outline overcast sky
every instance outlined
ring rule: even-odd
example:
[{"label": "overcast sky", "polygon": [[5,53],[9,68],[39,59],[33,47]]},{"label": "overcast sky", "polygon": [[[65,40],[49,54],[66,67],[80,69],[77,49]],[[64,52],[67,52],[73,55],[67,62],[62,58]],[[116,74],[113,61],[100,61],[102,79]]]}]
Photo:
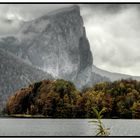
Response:
[{"label": "overcast sky", "polygon": [[[81,14],[83,17],[86,28],[87,36],[89,40],[94,60],[94,64],[100,68],[113,72],[123,73],[131,75],[140,75],[140,5],[122,5],[124,4],[119,5],[111,4],[113,5],[107,4],[98,4],[100,5],[94,4],[88,5],[80,5],[81,10]],[[49,12],[62,7],[68,6],[70,5],[49,5],[42,4],[40,5],[35,4],[23,5],[0,5],[0,35],[4,35],[18,31],[17,28],[20,24],[22,20],[27,21],[41,16]]]}]

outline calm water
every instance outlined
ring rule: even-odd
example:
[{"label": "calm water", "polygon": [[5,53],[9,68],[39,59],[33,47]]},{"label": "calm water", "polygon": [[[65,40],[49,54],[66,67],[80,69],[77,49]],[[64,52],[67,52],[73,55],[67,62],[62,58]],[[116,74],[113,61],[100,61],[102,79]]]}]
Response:
[{"label": "calm water", "polygon": [[[94,136],[95,134],[96,129],[96,125],[94,125],[91,123],[89,123],[90,119],[0,119],[0,136]],[[108,120],[102,120],[105,126],[110,128],[110,135],[113,136],[140,136],[140,120],[115,120],[110,119]]]}]

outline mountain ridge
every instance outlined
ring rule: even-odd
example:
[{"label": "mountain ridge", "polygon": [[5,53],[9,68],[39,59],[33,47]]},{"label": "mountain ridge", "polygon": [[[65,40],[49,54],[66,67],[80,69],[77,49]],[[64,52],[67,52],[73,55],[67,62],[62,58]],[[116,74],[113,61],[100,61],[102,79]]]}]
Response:
[{"label": "mountain ridge", "polygon": [[100,75],[103,76],[107,77],[108,78],[112,81],[114,81],[124,79],[129,79],[130,78],[131,79],[140,81],[140,76],[136,76],[124,74],[120,73],[110,72],[99,68],[94,65],[93,64],[93,69],[95,73]]}]

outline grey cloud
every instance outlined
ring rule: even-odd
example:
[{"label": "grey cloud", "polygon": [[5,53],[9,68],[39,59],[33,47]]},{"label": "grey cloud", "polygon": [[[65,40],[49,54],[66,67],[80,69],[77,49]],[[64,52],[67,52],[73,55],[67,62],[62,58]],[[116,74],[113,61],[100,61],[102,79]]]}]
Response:
[{"label": "grey cloud", "polygon": [[68,6],[72,5],[70,4],[20,4],[14,5],[15,4],[11,5],[10,6],[11,12],[16,13],[14,14],[18,13],[21,17],[22,15],[23,20],[30,20],[41,16],[47,14],[52,11]]},{"label": "grey cloud", "polygon": [[3,22],[8,24],[12,24],[13,22],[13,20],[8,19],[4,19]]},{"label": "grey cloud", "polygon": [[88,10],[86,9],[90,10],[99,11],[104,13],[105,12],[111,14],[116,14],[116,13],[128,8],[133,8],[131,7],[140,9],[140,4],[82,4],[80,5],[82,9],[84,9]]},{"label": "grey cloud", "polygon": [[70,6],[70,4],[0,4],[0,35],[12,34],[18,31],[18,29],[20,26],[21,22],[31,20],[39,17],[43,15],[47,14],[52,11],[56,10],[63,7]]},{"label": "grey cloud", "polygon": [[140,75],[140,53],[139,55],[140,49],[140,27],[139,29],[140,21],[140,5],[132,4],[134,5],[128,4],[123,4],[119,5],[113,4],[109,5],[104,4],[106,5],[81,5],[82,13],[84,20],[87,32],[87,35],[90,42],[92,52],[94,56],[94,64],[100,68],[110,71],[114,72],[118,72],[133,75]]}]

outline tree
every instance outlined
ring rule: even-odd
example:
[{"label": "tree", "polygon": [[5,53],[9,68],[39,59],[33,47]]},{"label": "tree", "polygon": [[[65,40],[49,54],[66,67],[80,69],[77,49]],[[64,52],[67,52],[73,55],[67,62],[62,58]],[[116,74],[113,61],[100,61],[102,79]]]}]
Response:
[{"label": "tree", "polygon": [[131,109],[132,111],[132,118],[134,118],[139,119],[140,117],[140,101],[137,101],[136,103],[135,101]]}]

